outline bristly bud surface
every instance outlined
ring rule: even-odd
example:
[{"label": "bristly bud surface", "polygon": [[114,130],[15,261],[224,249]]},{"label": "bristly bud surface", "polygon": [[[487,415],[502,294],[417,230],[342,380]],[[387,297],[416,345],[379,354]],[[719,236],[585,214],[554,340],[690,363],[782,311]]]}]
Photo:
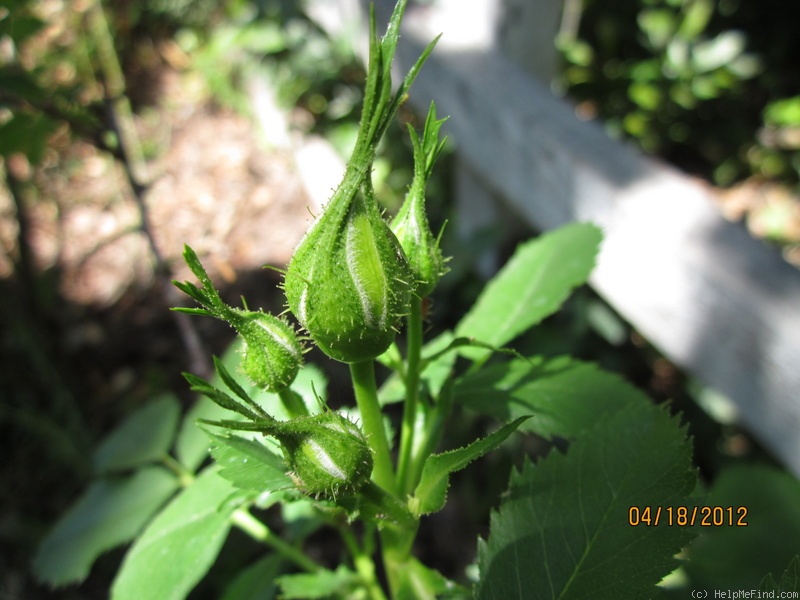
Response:
[{"label": "bristly bud surface", "polygon": [[196,254],[189,246],[185,246],[184,257],[189,267],[201,283],[199,288],[190,282],[172,282],[182,291],[199,303],[204,308],[187,308],[181,307],[173,309],[185,313],[212,316],[227,322],[239,333],[244,343],[244,353],[243,366],[245,373],[255,384],[266,391],[278,393],[289,387],[296,377],[303,360],[302,348],[293,328],[284,320],[268,313],[243,310],[231,307],[224,303]]},{"label": "bristly bud surface", "polygon": [[359,132],[354,151],[342,181],[322,214],[299,245],[288,267],[285,279],[285,290],[289,307],[317,345],[332,358],[349,363],[366,361],[382,354],[394,340],[397,320],[408,312],[414,280],[401,246],[396,237],[382,217],[373,190],[371,174],[376,148],[420,68],[435,44],[430,44],[406,76],[396,92],[392,94],[391,65],[399,36],[399,25],[407,2],[401,0],[396,6],[385,36],[378,40],[375,34],[374,12],[370,18],[371,34],[369,65]]},{"label": "bristly bud surface", "polygon": [[244,349],[242,367],[248,378],[255,384],[266,391],[275,393],[283,391],[293,383],[303,362],[302,350],[294,331],[286,321],[267,313],[242,311],[235,311],[237,318],[232,321],[232,325],[237,329],[244,342]]},{"label": "bristly bud surface", "polygon": [[292,475],[300,489],[307,495],[329,497],[353,495],[369,481],[373,468],[373,456],[364,434],[353,422],[335,412],[327,411],[318,415],[277,423],[281,429],[272,434],[279,440]]},{"label": "bristly bud surface", "polygon": [[296,251],[289,266],[285,282],[285,290],[290,309],[320,348],[332,358],[349,363],[375,358],[386,350],[395,337],[395,324],[408,310],[411,288],[412,276],[400,245],[381,215],[369,181],[365,181],[353,194],[336,194],[323,214],[308,233]]},{"label": "bristly bud surface", "polygon": [[446,119],[437,120],[435,107],[432,103],[425,123],[422,140],[410,124],[409,129],[414,151],[414,178],[401,208],[391,225],[407,257],[415,282],[415,292],[420,298],[430,294],[441,277],[447,271],[438,239],[432,234],[425,209],[425,188],[436,160],[446,141],[438,139],[439,130]]}]

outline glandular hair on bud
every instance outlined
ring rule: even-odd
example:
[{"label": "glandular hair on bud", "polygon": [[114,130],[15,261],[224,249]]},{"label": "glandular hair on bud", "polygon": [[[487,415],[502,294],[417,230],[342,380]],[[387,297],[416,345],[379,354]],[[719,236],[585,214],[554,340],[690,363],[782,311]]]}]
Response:
[{"label": "glandular hair on bud", "polygon": [[246,375],[252,382],[265,391],[277,393],[287,388],[294,380],[302,363],[302,349],[293,329],[286,321],[267,313],[236,310],[230,321],[243,340],[243,356],[242,367]]},{"label": "glandular hair on bud", "polygon": [[352,496],[369,481],[373,467],[372,453],[365,437],[357,425],[338,413],[327,411],[318,415],[281,422],[276,421],[266,433],[277,438],[281,445],[293,478],[304,493],[317,497]]},{"label": "glandular hair on bud", "polygon": [[322,214],[302,240],[290,262],[285,280],[285,290],[289,307],[317,345],[328,355],[343,362],[354,363],[375,358],[387,349],[395,337],[395,324],[408,310],[413,279],[401,246],[381,215],[368,177],[357,187],[342,184]]}]

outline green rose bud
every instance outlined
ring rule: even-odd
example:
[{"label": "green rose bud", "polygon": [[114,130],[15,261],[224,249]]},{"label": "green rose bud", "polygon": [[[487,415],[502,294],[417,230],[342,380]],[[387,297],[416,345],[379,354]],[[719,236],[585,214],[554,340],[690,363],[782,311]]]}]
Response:
[{"label": "green rose bud", "polygon": [[287,322],[270,314],[233,308],[224,303],[196,254],[189,246],[185,246],[184,255],[187,264],[201,283],[201,288],[190,282],[172,282],[181,290],[200,304],[203,308],[191,308],[179,307],[174,310],[190,314],[212,316],[227,322],[243,337],[244,347],[243,368],[247,376],[257,385],[266,391],[278,393],[286,389],[294,380],[302,363],[302,349],[294,331]]},{"label": "green rose bud", "polygon": [[183,374],[191,386],[192,391],[202,393],[219,406],[242,416],[246,420],[214,420],[200,419],[199,422],[235,431],[251,431],[274,437],[280,444],[292,477],[302,492],[317,497],[329,497],[335,499],[336,495],[352,496],[370,480],[374,463],[371,449],[364,435],[358,426],[343,416],[329,410],[317,415],[297,417],[287,421],[277,421],[239,385],[219,360],[215,359],[215,366],[221,379],[233,393],[235,397],[213,386],[205,380],[190,373]]},{"label": "green rose bud", "polygon": [[323,213],[303,239],[290,262],[285,279],[285,292],[290,309],[320,348],[332,358],[349,363],[359,362],[377,357],[387,349],[395,337],[395,325],[400,317],[407,313],[410,299],[412,276],[400,244],[381,215],[367,174],[359,187],[341,185]]},{"label": "green rose bud", "polygon": [[294,331],[288,323],[270,314],[259,312],[248,312],[234,309],[230,321],[243,339],[244,349],[242,367],[245,373],[252,382],[266,391],[277,393],[287,388],[295,379],[302,361],[302,350]]},{"label": "green rose bud", "polygon": [[439,130],[446,119],[436,120],[435,106],[431,104],[421,140],[413,127],[409,125],[415,160],[414,177],[403,205],[391,224],[391,228],[396,235],[408,259],[415,280],[417,296],[424,297],[430,294],[441,277],[447,270],[439,245],[439,240],[432,235],[425,209],[425,188],[436,159],[443,148],[444,142],[438,140]]},{"label": "green rose bud", "polygon": [[395,324],[409,309],[413,278],[399,242],[382,217],[373,193],[371,172],[377,146],[408,92],[421,66],[434,47],[435,41],[429,44],[395,91],[391,78],[391,65],[399,37],[400,22],[406,6],[406,0],[399,0],[395,7],[386,34],[379,40],[376,35],[374,13],[370,12],[370,38],[369,61],[360,126],[354,150],[343,179],[325,210],[298,247],[289,265],[285,279],[285,290],[289,307],[319,347],[331,357],[347,363],[356,363],[375,358],[387,349],[395,337]]},{"label": "green rose bud", "polygon": [[369,481],[373,467],[373,457],[365,436],[353,422],[335,412],[327,411],[318,415],[274,423],[274,432],[268,432],[279,440],[292,475],[301,490],[308,495],[334,498],[339,495],[349,496],[354,494]]}]

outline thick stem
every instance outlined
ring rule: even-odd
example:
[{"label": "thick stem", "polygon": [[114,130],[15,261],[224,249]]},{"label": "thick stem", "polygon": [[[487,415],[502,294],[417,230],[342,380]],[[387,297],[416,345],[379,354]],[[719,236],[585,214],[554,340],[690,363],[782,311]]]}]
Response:
[{"label": "thick stem", "polygon": [[268,527],[245,510],[240,508],[231,515],[231,522],[253,538],[266,544],[307,572],[317,572],[321,567],[307,556],[300,550],[286,542],[281,538],[273,533]]},{"label": "thick stem", "polygon": [[389,445],[383,421],[383,416],[378,399],[373,360],[349,364],[356,400],[363,424],[363,428],[369,443],[374,453],[374,459],[373,480],[380,486],[392,493],[397,493]]},{"label": "thick stem", "polygon": [[401,494],[407,494],[411,492],[414,484],[410,476],[414,470],[411,464],[418,399],[423,326],[422,317],[422,299],[415,297],[411,300],[410,313],[407,319],[407,353],[405,382],[406,394],[401,431],[400,452],[399,456],[397,481]]}]

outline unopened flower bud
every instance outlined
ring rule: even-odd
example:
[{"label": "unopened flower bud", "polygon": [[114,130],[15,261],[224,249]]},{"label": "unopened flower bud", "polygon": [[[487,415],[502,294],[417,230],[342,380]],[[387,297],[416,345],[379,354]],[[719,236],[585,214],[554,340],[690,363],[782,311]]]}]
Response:
[{"label": "unopened flower bud", "polygon": [[349,363],[359,362],[377,357],[387,349],[395,337],[395,323],[408,311],[412,281],[412,276],[400,244],[381,215],[368,177],[366,173],[358,187],[341,185],[321,216],[308,232],[297,249],[288,268],[285,280],[285,291],[290,309],[320,348],[332,358]]},{"label": "unopened flower bud", "polygon": [[425,188],[435,162],[444,145],[444,140],[440,141],[438,135],[442,125],[446,119],[437,120],[435,107],[432,102],[425,124],[422,140],[409,124],[409,130],[414,150],[414,178],[402,206],[391,225],[392,229],[403,248],[415,279],[415,291],[418,296],[424,297],[430,294],[441,277],[447,271],[438,240],[432,235],[425,208]]},{"label": "unopened flower bud", "polygon": [[287,388],[294,380],[302,363],[302,349],[294,331],[289,324],[279,318],[267,313],[233,310],[229,320],[243,340],[244,348],[242,366],[245,373],[252,382],[265,391],[277,393]]},{"label": "unopened flower bud", "polygon": [[424,188],[416,188],[412,186],[400,210],[391,225],[407,257],[416,284],[415,291],[421,298],[430,294],[441,277],[446,271],[444,259],[437,240],[432,234],[426,215],[424,203]]},{"label": "unopened flower bud", "polygon": [[348,496],[354,494],[369,481],[373,467],[373,457],[365,436],[353,422],[335,412],[327,411],[318,415],[294,419],[290,421],[274,421],[266,433],[277,438],[281,445],[292,475],[298,486],[305,493],[314,496],[334,497],[338,495]]}]

